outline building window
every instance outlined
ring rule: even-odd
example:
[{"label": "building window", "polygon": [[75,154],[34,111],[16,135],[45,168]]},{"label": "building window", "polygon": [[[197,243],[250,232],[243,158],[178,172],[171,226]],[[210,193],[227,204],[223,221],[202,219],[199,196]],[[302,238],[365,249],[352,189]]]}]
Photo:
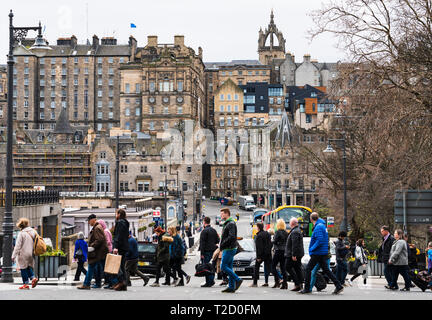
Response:
[{"label": "building window", "polygon": [[222,94],[220,94],[220,100],[223,101],[224,99],[224,95]]},{"label": "building window", "polygon": [[125,93],[130,93],[130,85],[131,84],[127,83],[125,85]]},{"label": "building window", "polygon": [[127,173],[127,165],[120,165],[120,173],[125,174]]},{"label": "building window", "polygon": [[192,167],[191,166],[187,166],[187,173],[191,173],[192,171]]},{"label": "building window", "polygon": [[177,109],[177,114],[182,114],[183,113],[183,109],[182,106],[178,106]]},{"label": "building window", "polygon": [[184,91],[183,90],[183,81],[177,81],[177,90],[180,92]]},{"label": "building window", "polygon": [[307,114],[306,117],[306,123],[311,123],[312,122],[312,118],[311,115]]}]

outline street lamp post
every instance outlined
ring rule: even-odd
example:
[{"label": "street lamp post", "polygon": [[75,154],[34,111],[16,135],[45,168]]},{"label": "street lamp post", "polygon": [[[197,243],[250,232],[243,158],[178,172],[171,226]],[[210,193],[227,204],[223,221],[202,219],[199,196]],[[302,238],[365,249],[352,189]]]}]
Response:
[{"label": "street lamp post", "polygon": [[116,182],[116,192],[115,197],[116,209],[120,208],[119,207],[119,161],[120,163],[119,154],[119,144],[120,146],[119,139],[119,135],[117,135],[116,154],[116,174],[115,178]]},{"label": "street lamp post", "polygon": [[347,207],[347,194],[346,173],[346,151],[345,136],[341,139],[330,139],[328,140],[328,144],[327,148],[322,152],[329,153],[333,153],[336,151],[332,148],[331,143],[333,142],[337,143],[341,143],[341,145],[343,153],[343,182],[344,196],[343,200],[344,206],[344,215],[343,220],[341,224],[340,229],[342,231],[348,232],[348,228]]},{"label": "street lamp post", "polygon": [[3,261],[1,282],[13,282],[12,265],[13,227],[14,229],[13,218],[13,93],[13,76],[14,60],[13,51],[16,42],[21,42],[26,36],[29,30],[38,31],[38,35],[33,46],[29,49],[38,57],[43,57],[50,48],[46,43],[42,36],[42,31],[41,24],[37,27],[13,27],[13,16],[12,9],[9,14],[9,52],[7,62],[8,67],[7,78],[8,86],[7,105],[7,138],[6,157],[5,210],[2,228],[4,236],[3,245]]}]

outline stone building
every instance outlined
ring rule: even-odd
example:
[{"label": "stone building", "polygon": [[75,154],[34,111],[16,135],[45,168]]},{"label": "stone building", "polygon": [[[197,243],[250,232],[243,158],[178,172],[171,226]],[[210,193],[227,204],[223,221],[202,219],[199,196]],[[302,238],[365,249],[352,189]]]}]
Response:
[{"label": "stone building", "polygon": [[120,109],[121,117],[121,127],[127,130],[139,131],[147,133],[165,130],[169,128],[178,127],[183,120],[191,120],[205,128],[206,124],[204,65],[202,61],[202,49],[198,47],[198,53],[184,44],[184,36],[175,35],[173,44],[159,44],[156,36],[148,36],[148,44],[143,48],[138,48],[136,53],[129,63],[122,64],[120,68],[121,78]]},{"label": "stone building", "polygon": [[68,38],[58,38],[56,45],[50,45],[51,49],[44,58],[37,58],[26,48],[35,41],[28,38],[14,48],[15,61],[13,79],[13,103],[17,122],[25,129],[32,129],[53,130],[62,108],[66,108],[72,126],[79,126],[88,125],[97,131],[103,128],[107,129],[119,125],[120,117],[119,111],[120,99],[120,76],[119,65],[128,61],[134,51],[136,42],[132,36],[129,40],[129,44],[123,45],[117,44],[117,39],[107,37],[100,40],[95,34],[92,39],[92,43],[80,44],[75,36]]},{"label": "stone building", "polygon": [[[264,159],[260,165],[250,165],[246,167],[245,172],[247,179],[247,193],[253,196],[257,204],[263,206],[270,208],[275,208],[282,205],[302,205],[313,207],[314,203],[318,201],[318,191],[323,182],[314,172],[313,166],[299,154],[303,144],[315,148],[324,148],[324,135],[321,131],[309,132],[295,126],[294,125],[286,112],[284,112],[281,120],[278,125],[277,129],[271,129],[269,136],[270,140],[269,147],[269,152],[264,155],[270,159]],[[304,135],[309,137],[312,135],[317,139],[303,139]]]},{"label": "stone building", "polygon": [[260,28],[258,41],[258,45],[259,61],[264,65],[270,65],[273,59],[283,59],[285,55],[285,40],[283,36],[282,32],[279,31],[274,22],[274,15],[272,9],[270,17],[270,22],[268,26],[264,31]]},{"label": "stone building", "polygon": [[156,134],[137,133],[124,130],[117,132],[111,131],[109,135],[102,131],[100,134],[96,135],[91,144],[92,154],[93,190],[101,192],[115,192],[115,176],[117,145],[117,135],[119,135],[119,192],[140,192],[144,194],[148,192],[155,192],[162,196],[166,181],[168,196],[172,199],[177,197],[177,191],[182,192],[187,204],[186,212],[191,215],[194,198],[198,198],[198,192],[194,190],[194,186],[201,186],[202,169],[200,165],[192,164],[180,164],[170,163],[166,148],[170,142],[157,137]]}]

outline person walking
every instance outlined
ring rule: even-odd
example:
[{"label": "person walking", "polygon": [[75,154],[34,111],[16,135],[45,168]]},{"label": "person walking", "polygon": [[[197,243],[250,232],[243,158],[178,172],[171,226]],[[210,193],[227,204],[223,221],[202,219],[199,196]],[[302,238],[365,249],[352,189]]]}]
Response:
[{"label": "person walking", "polygon": [[[319,270],[321,270],[319,263],[312,269],[311,276],[310,287],[312,291],[313,286],[314,287],[317,280],[317,275]],[[330,240],[328,243],[328,252],[326,258],[326,263],[328,267],[328,268],[331,272],[330,263],[331,257],[332,257],[330,245]],[[317,286],[317,290],[318,292],[324,289],[322,289]]]},{"label": "person walking", "polygon": [[172,226],[167,229],[169,234],[172,237],[173,241],[170,246],[169,253],[170,251],[170,263],[174,272],[177,272],[178,278],[175,282],[175,286],[184,286],[184,275],[186,278],[186,283],[189,283],[191,277],[183,271],[181,266],[184,262],[184,253],[185,249],[183,245],[183,242],[180,236],[177,232],[176,226]]},{"label": "person walking", "polygon": [[126,211],[123,209],[117,209],[116,214],[116,221],[114,230],[113,245],[113,254],[117,255],[117,254],[121,255],[121,260],[120,269],[117,278],[113,279],[114,286],[113,289],[117,291],[127,291],[126,272],[125,265],[126,259],[126,255],[129,250],[129,223],[126,218]]},{"label": "person walking", "polygon": [[354,280],[361,275],[363,276],[363,282],[365,286],[367,283],[367,265],[368,261],[366,252],[365,251],[365,244],[364,239],[359,239],[356,244],[355,255],[355,260],[354,264],[356,271],[354,275],[348,280],[349,285],[352,286]]},{"label": "person walking", "polygon": [[238,212],[236,213],[237,223],[239,220],[240,216]]},{"label": "person walking", "polygon": [[126,271],[126,278],[127,286],[131,286],[130,276],[131,274],[135,274],[142,278],[144,282],[144,286],[146,286],[149,281],[149,277],[142,273],[138,268],[138,261],[139,257],[138,248],[138,244],[136,240],[132,235],[132,233],[130,230],[128,241],[129,245],[129,249],[126,255],[125,269]]},{"label": "person walking", "polygon": [[[286,244],[285,252],[286,264],[288,272],[295,283],[295,287],[291,290],[296,292],[302,290],[303,276],[302,265],[301,261],[304,255],[303,235],[298,222],[298,218],[291,218],[290,222],[290,226],[291,230],[288,237]],[[287,285],[285,281],[285,285],[280,289],[287,289]]]},{"label": "person walking", "polygon": [[84,268],[84,264],[87,260],[88,251],[88,247],[87,243],[84,239],[84,235],[82,231],[78,233],[78,238],[75,243],[74,253],[74,257],[77,261],[77,269],[75,274],[74,281],[79,281],[81,273],[85,275],[87,274],[87,270]]},{"label": "person walking", "polygon": [[218,285],[220,286],[224,286],[228,285],[228,277],[226,273],[221,270],[222,251],[218,248],[217,248],[213,254],[212,259],[212,264],[214,269],[215,269],[218,276],[218,279],[222,279],[222,282]]},{"label": "person walking", "polygon": [[92,214],[87,218],[89,224],[92,228],[89,234],[88,243],[88,268],[86,276],[84,281],[82,285],[77,287],[77,289],[90,289],[90,284],[94,275],[95,278],[95,283],[91,288],[101,288],[101,280],[102,274],[99,272],[104,268],[100,265],[104,260],[108,252],[108,248],[105,236],[104,231],[97,221],[96,215]]},{"label": "person walking", "polygon": [[347,233],[344,231],[340,231],[338,236],[338,240],[334,242],[336,249],[336,261],[337,267],[336,272],[336,276],[339,282],[345,287],[345,283],[346,277],[348,273],[347,256],[350,251],[350,246],[345,243],[345,238],[347,237]]},{"label": "person walking", "polygon": [[166,278],[164,285],[170,285],[170,245],[173,241],[172,237],[170,237],[165,234],[165,230],[159,226],[154,230],[157,235],[158,242],[156,252],[157,269],[156,274],[155,282],[150,286],[155,287],[159,287],[159,280],[161,276],[161,270],[163,269]]},{"label": "person walking", "polygon": [[234,220],[230,215],[230,211],[227,207],[220,210],[221,220],[224,221],[223,226],[220,247],[221,252],[222,250],[221,270],[227,274],[229,279],[229,283],[226,289],[222,290],[222,292],[227,293],[234,293],[241,285],[243,281],[240,277],[236,275],[232,268],[233,268],[233,258],[237,251],[237,228],[236,224]]},{"label": "person walking", "polygon": [[14,248],[12,255],[12,261],[16,262],[17,270],[19,269],[21,273],[23,284],[19,289],[24,290],[30,289],[29,284],[31,280],[31,288],[35,288],[39,280],[34,275],[34,240],[37,234],[37,232],[29,226],[29,220],[26,218],[20,218],[16,225],[20,230]]},{"label": "person walking", "polygon": [[428,248],[426,250],[427,263],[428,273],[431,274],[432,274],[432,242],[429,242],[428,244]]},{"label": "person walking", "polygon": [[[108,249],[108,253],[112,253],[112,234],[110,230],[108,229],[106,224],[104,220],[100,219],[97,221],[102,228],[103,228]],[[104,272],[105,260],[107,259],[104,259],[100,264],[99,266],[103,268],[97,272],[99,272],[103,274],[104,282],[104,289],[111,289],[113,288],[111,282],[111,275],[107,273]]]},{"label": "person walking", "polygon": [[396,229],[394,233],[395,240],[391,248],[388,263],[390,267],[390,271],[392,272],[392,282],[390,286],[390,290],[395,290],[399,289],[397,281],[400,273],[405,281],[405,287],[399,291],[410,291],[411,284],[411,280],[409,276],[408,257],[408,252],[406,242],[403,238],[403,231],[400,229]]},{"label": "person walking", "polygon": [[[277,230],[272,240],[274,252],[272,263],[272,271],[274,276],[275,282],[272,288],[277,288],[281,287],[283,289],[287,289],[287,282],[288,280],[286,270],[285,255],[285,249],[288,236],[286,229],[286,225],[283,219],[279,219],[276,226]],[[280,267],[283,283],[280,279],[276,268],[279,263]]]},{"label": "person walking", "polygon": [[270,234],[266,231],[264,231],[264,226],[261,222],[257,224],[258,232],[255,238],[256,254],[253,282],[249,287],[257,287],[257,284],[259,276],[259,269],[261,264],[264,263],[264,267],[268,272],[264,274],[265,282],[262,286],[264,287],[268,287],[268,282],[269,274],[271,269],[272,257],[272,253],[271,251],[272,247],[272,243]]},{"label": "person walking", "polygon": [[336,277],[330,270],[327,263],[327,259],[329,248],[329,238],[327,230],[325,226],[325,221],[322,219],[320,219],[318,213],[314,212],[310,215],[311,222],[314,224],[314,229],[312,234],[310,243],[309,248],[310,259],[307,265],[305,273],[305,286],[303,290],[299,291],[299,293],[304,294],[308,294],[312,292],[310,287],[311,273],[312,269],[318,264],[319,264],[324,273],[330,278],[335,286],[334,294],[338,294],[343,291],[343,287],[337,279]]},{"label": "person walking", "polygon": [[[199,250],[201,254],[201,259],[202,263],[209,263],[212,259],[213,254],[218,247],[219,241],[220,243],[220,238],[216,231],[210,224],[211,220],[210,217],[205,217],[203,221],[204,225],[204,228],[200,235]],[[205,276],[206,282],[200,287],[212,287],[215,283],[214,278],[214,274]]]},{"label": "person walking", "polygon": [[391,248],[395,240],[395,238],[390,234],[390,230],[388,226],[382,226],[380,231],[383,238],[382,237],[383,240],[378,252],[378,262],[380,262],[384,264],[383,272],[387,283],[385,286],[386,289],[390,289],[393,281],[392,278],[392,273],[389,269],[388,261],[389,261],[390,254]]}]

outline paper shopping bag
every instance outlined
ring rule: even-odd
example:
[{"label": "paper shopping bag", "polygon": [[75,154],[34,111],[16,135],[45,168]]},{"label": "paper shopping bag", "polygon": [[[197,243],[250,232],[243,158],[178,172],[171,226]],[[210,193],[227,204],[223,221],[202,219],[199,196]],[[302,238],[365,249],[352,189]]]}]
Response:
[{"label": "paper shopping bag", "polygon": [[104,272],[110,274],[118,274],[120,268],[122,256],[121,255],[107,254],[105,263]]}]

